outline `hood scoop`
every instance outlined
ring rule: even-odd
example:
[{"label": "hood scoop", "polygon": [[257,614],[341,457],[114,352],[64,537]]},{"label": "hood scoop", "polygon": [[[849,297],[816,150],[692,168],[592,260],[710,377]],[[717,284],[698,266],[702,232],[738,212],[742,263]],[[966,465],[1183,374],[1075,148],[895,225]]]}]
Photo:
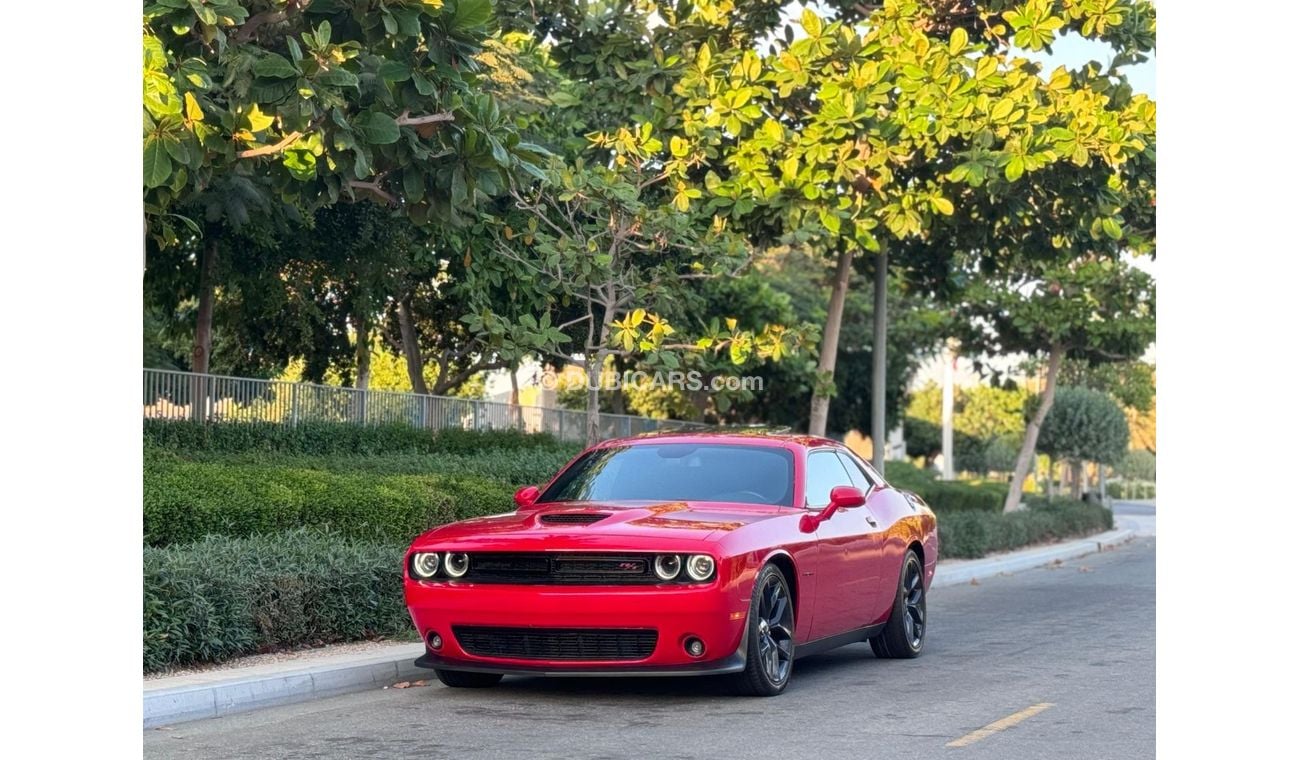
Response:
[{"label": "hood scoop", "polygon": [[574,525],[586,525],[601,521],[609,517],[609,513],[574,512],[544,513],[540,518],[541,522],[547,524]]}]

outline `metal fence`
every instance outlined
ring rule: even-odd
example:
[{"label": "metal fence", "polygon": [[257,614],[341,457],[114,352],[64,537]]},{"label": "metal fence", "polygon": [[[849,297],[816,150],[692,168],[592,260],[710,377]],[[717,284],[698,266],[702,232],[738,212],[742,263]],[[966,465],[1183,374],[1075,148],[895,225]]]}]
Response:
[{"label": "metal fence", "polygon": [[[546,432],[561,440],[583,442],[586,438],[586,412],[513,405],[507,403],[389,391],[368,390],[285,381],[232,377],[144,368],[143,411],[145,419],[190,420],[213,422],[256,422],[293,425],[314,422],[347,422],[364,425],[402,424],[429,430],[456,428],[470,430],[517,429],[529,433]],[[711,426],[700,423],[601,413],[600,436],[604,439],[675,429],[703,429]]]}]

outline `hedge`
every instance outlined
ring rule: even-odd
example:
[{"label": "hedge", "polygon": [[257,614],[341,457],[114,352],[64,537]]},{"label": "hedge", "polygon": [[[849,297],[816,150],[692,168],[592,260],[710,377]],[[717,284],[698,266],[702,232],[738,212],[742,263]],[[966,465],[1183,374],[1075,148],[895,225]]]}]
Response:
[{"label": "hedge", "polygon": [[504,483],[450,475],[380,475],[362,471],[333,472],[321,469],[253,462],[191,461],[175,457],[146,456],[144,472],[144,543],[157,546],[196,540],[210,534],[245,536],[307,526],[327,526],[347,535],[404,542],[435,525],[471,517],[513,510],[513,487]]},{"label": "hedge", "polygon": [[198,662],[215,662],[238,656],[303,646],[404,635],[412,629],[403,599],[400,560],[404,549],[402,544],[361,540],[329,532],[303,530],[249,538],[212,537],[182,546],[144,549],[143,665],[146,672]]},{"label": "hedge", "polygon": [[282,424],[225,422],[218,423],[160,420],[145,420],[143,429],[144,445],[182,453],[199,452],[221,452],[232,453],[253,451],[321,455],[396,454],[471,454],[487,450],[526,449],[574,450],[574,445],[561,443],[548,434],[527,434],[515,430],[475,431],[448,429],[432,432],[403,425],[366,426],[349,423],[304,423],[294,426]]},{"label": "hedge", "polygon": [[245,452],[240,453],[204,452],[177,454],[153,447],[146,447],[145,460],[168,459],[223,464],[254,464],[287,468],[327,470],[333,472],[357,472],[378,475],[454,475],[494,481],[513,486],[545,483],[574,456],[574,451],[544,448],[488,450],[473,454],[447,454],[313,455]]},{"label": "hedge", "polygon": [[893,486],[918,493],[936,512],[945,513],[963,511],[1000,512],[1003,508],[1007,493],[1006,484],[992,482],[974,483],[963,481],[937,481],[935,474],[903,461],[891,461],[886,464],[885,477]]},{"label": "hedge", "polygon": [[1024,510],[1007,514],[970,511],[938,514],[941,558],[978,558],[993,552],[1006,551],[1032,544],[1091,534],[1113,528],[1113,513],[1101,505],[1069,500],[1056,500],[1050,503],[1038,502]]}]

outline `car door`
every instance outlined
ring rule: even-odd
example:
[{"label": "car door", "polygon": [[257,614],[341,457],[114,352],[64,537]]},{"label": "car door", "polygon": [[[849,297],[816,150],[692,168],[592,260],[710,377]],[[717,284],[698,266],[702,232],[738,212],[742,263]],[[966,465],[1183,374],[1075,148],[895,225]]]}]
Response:
[{"label": "car door", "polygon": [[[818,639],[869,625],[879,584],[878,567],[879,538],[873,535],[866,508],[840,509],[817,526],[817,581],[811,639]],[[815,449],[808,454],[805,470],[805,508],[813,512],[823,510],[829,502],[830,490],[836,486],[856,485],[835,449]]]},{"label": "car door", "polygon": [[900,516],[897,503],[902,495],[889,488],[881,476],[867,464],[848,452],[840,451],[838,454],[854,485],[862,490],[867,496],[866,504],[861,508],[869,527],[867,537],[870,548],[864,561],[868,563],[867,576],[873,580],[873,593],[869,594],[868,623],[880,622],[887,616],[894,597],[894,588],[901,565],[901,554],[891,549],[890,529]]}]

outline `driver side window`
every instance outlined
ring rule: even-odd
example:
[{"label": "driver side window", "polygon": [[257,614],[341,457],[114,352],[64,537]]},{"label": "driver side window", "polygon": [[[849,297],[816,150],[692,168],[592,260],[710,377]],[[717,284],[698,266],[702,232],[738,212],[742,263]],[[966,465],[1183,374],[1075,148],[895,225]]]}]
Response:
[{"label": "driver side window", "polygon": [[830,502],[830,492],[835,486],[852,485],[849,475],[834,451],[814,451],[807,456],[805,482],[806,507],[823,508]]}]

